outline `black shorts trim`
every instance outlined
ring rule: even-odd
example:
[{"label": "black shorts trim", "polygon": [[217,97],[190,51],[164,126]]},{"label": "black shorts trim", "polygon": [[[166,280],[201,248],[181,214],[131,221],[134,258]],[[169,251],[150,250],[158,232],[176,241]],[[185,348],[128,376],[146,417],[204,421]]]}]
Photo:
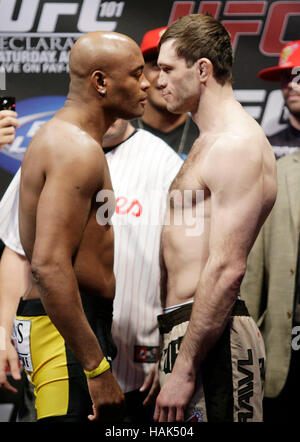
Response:
[{"label": "black shorts trim", "polygon": [[[162,314],[157,317],[159,329],[161,334],[169,333],[173,327],[182,323],[186,321],[189,321],[192,310],[193,304],[194,303],[190,303],[179,308],[166,314]],[[231,316],[250,316],[247,308],[244,301],[240,299],[237,299],[232,309]]]},{"label": "black shorts trim", "polygon": [[36,299],[24,300],[21,297],[18,307],[16,315],[19,316],[47,316],[47,314],[42,303],[40,299]]}]

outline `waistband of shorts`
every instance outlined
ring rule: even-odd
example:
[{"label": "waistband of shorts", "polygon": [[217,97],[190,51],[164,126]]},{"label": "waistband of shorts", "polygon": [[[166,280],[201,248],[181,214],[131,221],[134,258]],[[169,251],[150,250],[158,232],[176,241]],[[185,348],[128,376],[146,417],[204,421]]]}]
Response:
[{"label": "waistband of shorts", "polygon": [[18,306],[16,316],[47,316],[47,314],[42,303],[40,299],[34,299],[24,300],[21,298]]},{"label": "waistband of shorts", "polygon": [[[85,311],[88,316],[89,310],[97,316],[101,316],[103,320],[105,317],[110,321],[112,317],[113,307],[113,302],[103,299],[93,299],[90,303],[85,297],[82,299],[83,303],[83,307]],[[25,300],[21,298],[18,306],[16,316],[33,316],[31,317],[40,316],[48,316],[40,298]]]},{"label": "waistband of shorts", "polygon": [[[161,334],[169,333],[173,327],[187,321],[189,321],[193,305],[193,303],[191,303],[178,308],[178,309],[165,314],[160,315],[157,317],[159,329]],[[244,301],[240,299],[237,299],[232,309],[231,316],[250,316],[248,310]]]},{"label": "waistband of shorts", "polygon": [[109,300],[92,295],[88,295],[83,292],[81,294],[82,305],[88,319],[94,317],[100,318],[104,320],[106,319],[111,320],[113,315],[113,300]]}]

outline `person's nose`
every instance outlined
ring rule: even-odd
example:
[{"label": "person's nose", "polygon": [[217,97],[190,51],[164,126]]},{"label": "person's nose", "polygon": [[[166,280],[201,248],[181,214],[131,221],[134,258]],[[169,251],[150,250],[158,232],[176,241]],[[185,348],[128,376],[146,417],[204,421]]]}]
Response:
[{"label": "person's nose", "polygon": [[141,86],[142,86],[142,89],[146,91],[150,86],[150,84],[145,75],[144,76],[144,72],[142,75],[143,75]]},{"label": "person's nose", "polygon": [[157,84],[159,88],[163,89],[165,88],[167,84],[165,76],[162,70],[161,70],[158,76],[157,83]]}]

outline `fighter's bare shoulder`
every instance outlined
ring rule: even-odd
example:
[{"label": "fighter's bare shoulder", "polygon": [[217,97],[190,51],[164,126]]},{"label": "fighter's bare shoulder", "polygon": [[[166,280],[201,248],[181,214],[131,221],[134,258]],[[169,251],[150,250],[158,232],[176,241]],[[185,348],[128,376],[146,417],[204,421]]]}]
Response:
[{"label": "fighter's bare shoulder", "polygon": [[276,161],[270,145],[262,130],[253,127],[257,130],[247,131],[229,131],[221,133],[211,139],[205,156],[201,165],[201,177],[207,183],[214,184],[230,181],[235,177],[242,182],[254,182],[260,175],[267,164],[271,169]]},{"label": "fighter's bare shoulder", "polygon": [[99,143],[90,135],[84,130],[77,125],[67,121],[57,118],[53,118],[45,123],[40,130],[36,142],[43,141],[43,145],[38,148],[50,149],[56,152],[60,152],[61,155],[72,155],[76,154],[85,157],[97,152],[103,152]]},{"label": "fighter's bare shoulder", "polygon": [[95,180],[95,186],[102,175],[105,162],[105,157],[101,146],[93,137],[76,125],[58,118],[53,118],[44,124],[34,138],[30,146],[30,150],[40,159],[40,166],[44,168],[44,173],[54,173],[58,174],[61,172],[67,174],[68,178],[72,180],[72,176],[85,175],[91,182]]}]

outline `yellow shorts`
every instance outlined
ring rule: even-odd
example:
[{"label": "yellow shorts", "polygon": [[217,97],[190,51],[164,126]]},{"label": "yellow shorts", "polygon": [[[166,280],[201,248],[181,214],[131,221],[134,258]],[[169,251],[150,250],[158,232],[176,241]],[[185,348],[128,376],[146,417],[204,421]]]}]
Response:
[{"label": "yellow shorts", "polygon": [[[92,410],[86,379],[82,368],[62,337],[47,315],[40,300],[34,299],[20,302],[14,323],[13,334],[13,340],[24,368],[34,386],[36,401],[37,419],[69,421],[85,421]],[[112,305],[100,306],[90,305],[86,313],[92,327],[99,341],[104,354],[109,361],[116,356],[116,348],[111,338]]]}]

